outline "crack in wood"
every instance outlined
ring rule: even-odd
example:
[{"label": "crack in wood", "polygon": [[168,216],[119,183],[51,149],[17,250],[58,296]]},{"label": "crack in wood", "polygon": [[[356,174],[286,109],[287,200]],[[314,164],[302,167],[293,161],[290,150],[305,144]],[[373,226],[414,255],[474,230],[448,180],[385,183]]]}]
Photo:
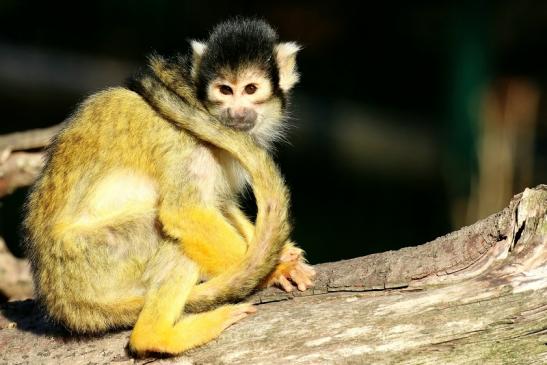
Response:
[{"label": "crack in wood", "polygon": [[462,340],[467,339],[472,336],[477,334],[486,332],[486,329],[480,329],[478,330],[473,330],[461,333],[458,337],[455,337],[448,340],[431,343],[432,346],[439,345],[449,344],[461,341]]},{"label": "crack in wood", "polygon": [[525,337],[530,336],[547,334],[547,327],[546,327],[539,329],[530,331],[521,335],[516,337]]}]

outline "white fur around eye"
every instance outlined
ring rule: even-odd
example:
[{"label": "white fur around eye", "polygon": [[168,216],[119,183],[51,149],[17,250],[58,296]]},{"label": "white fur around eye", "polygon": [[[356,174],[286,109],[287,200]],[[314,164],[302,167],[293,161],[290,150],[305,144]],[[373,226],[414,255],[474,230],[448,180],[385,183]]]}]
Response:
[{"label": "white fur around eye", "polygon": [[222,85],[225,85],[231,88],[234,93],[234,86],[221,80],[212,82],[207,89],[207,100],[214,102],[222,102],[224,103],[233,98],[233,94],[223,94],[221,90]]},{"label": "white fur around eye", "polygon": [[242,96],[246,98],[251,102],[255,103],[256,102],[261,102],[267,99],[271,96],[271,89],[270,84],[261,80],[260,82],[255,82],[247,84],[242,88],[245,90],[245,87],[250,84],[254,85],[257,89],[251,94],[244,91]]},{"label": "white fur around eye", "polygon": [[[237,76],[237,81],[236,85],[237,89],[236,95],[240,95],[252,103],[259,102],[263,101],[267,99],[271,96],[272,91],[270,83],[264,71],[259,70],[252,68],[239,72]],[[246,93],[245,88],[249,85],[254,85],[257,89],[252,93]]]}]

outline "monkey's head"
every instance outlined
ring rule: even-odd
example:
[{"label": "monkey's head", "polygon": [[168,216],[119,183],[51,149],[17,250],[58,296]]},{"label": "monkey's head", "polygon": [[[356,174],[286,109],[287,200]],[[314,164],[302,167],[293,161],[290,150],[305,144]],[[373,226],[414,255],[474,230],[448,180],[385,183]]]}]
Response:
[{"label": "monkey's head", "polygon": [[237,18],[220,24],[214,28],[207,42],[192,41],[192,76],[197,86],[197,95],[210,112],[231,128],[247,131],[256,138],[258,142],[266,146],[281,135],[289,92],[299,79],[296,67],[296,55],[300,48],[297,44],[292,42],[280,43],[276,32],[264,21]]}]

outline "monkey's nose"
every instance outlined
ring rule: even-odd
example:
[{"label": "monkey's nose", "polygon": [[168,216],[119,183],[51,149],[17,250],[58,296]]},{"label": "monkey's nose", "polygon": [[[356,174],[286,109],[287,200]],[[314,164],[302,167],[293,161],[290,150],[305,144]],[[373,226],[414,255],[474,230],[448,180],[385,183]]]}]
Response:
[{"label": "monkey's nose", "polygon": [[253,127],[255,122],[257,118],[257,114],[256,111],[250,108],[229,108],[228,111],[229,116],[232,121],[233,127],[238,129],[247,130]]}]

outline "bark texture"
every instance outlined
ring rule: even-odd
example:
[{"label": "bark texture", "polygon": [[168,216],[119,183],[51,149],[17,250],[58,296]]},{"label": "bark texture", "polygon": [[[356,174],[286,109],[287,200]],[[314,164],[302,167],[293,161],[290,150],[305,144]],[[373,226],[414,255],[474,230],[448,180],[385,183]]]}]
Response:
[{"label": "bark texture", "polygon": [[17,300],[31,298],[33,294],[32,277],[28,260],[14,257],[6,245],[3,239],[0,237],[0,303],[4,301],[4,299]]},{"label": "bark texture", "polygon": [[257,314],[234,325],[213,342],[175,358],[134,360],[127,356],[124,349],[129,333],[124,331],[93,338],[76,338],[47,323],[32,301],[9,302],[2,307],[0,321],[0,363],[102,364],[117,363],[244,364],[317,364],[328,363],[369,364],[542,364],[547,363],[547,186],[542,185],[517,195],[504,210],[472,225],[423,245],[332,263],[317,265],[318,275],[316,287],[303,293],[285,293],[271,288],[254,295],[251,300],[259,304]]},{"label": "bark texture", "polygon": [[47,128],[14,133],[0,136],[0,198],[12,193],[17,188],[31,185],[36,179],[43,167],[45,154],[43,148],[49,145],[52,139],[63,128],[63,123]]}]

